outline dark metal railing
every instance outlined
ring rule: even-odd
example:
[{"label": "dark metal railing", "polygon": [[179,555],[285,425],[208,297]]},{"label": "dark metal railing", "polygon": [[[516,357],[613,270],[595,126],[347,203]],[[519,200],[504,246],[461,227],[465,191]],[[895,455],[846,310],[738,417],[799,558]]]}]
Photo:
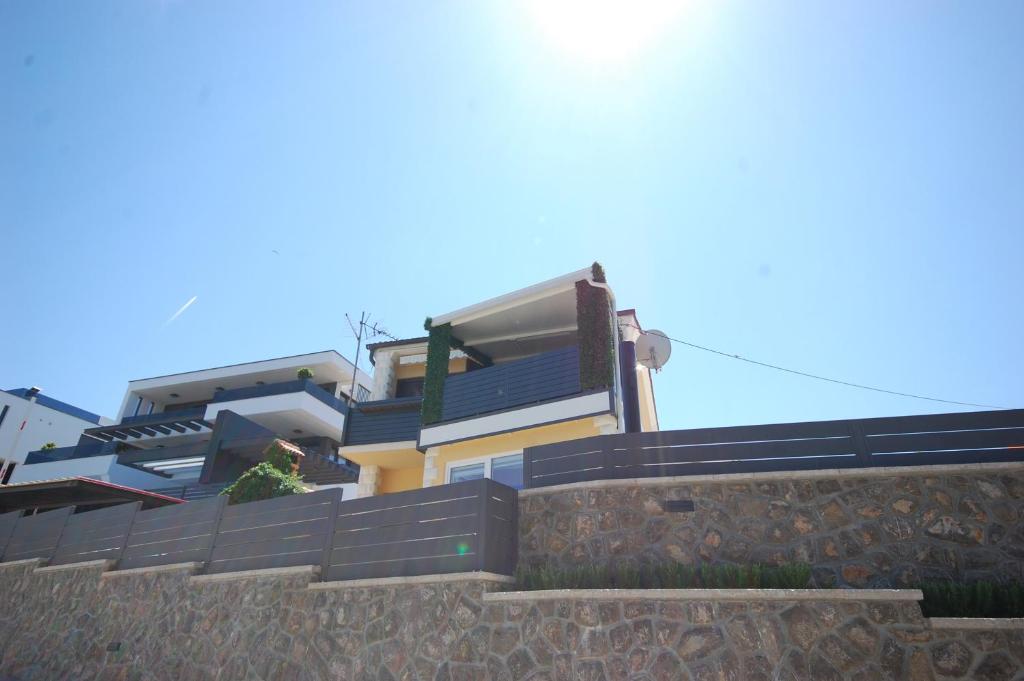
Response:
[{"label": "dark metal railing", "polygon": [[528,448],[524,449],[524,481],[527,488],[589,481],[691,475],[850,468],[1024,461],[1024,409],[852,420],[846,420],[605,435]]},{"label": "dark metal railing", "polygon": [[575,394],[580,392],[578,347],[572,346],[469,372],[451,375],[445,379],[442,420],[449,421],[517,407],[521,407]]},{"label": "dark metal railing", "polygon": [[[206,574],[301,565],[320,566],[322,579],[333,580],[485,571],[513,575],[517,558],[518,496],[512,488],[484,479],[347,501],[339,488],[229,506],[224,496],[143,511],[138,502],[72,515],[73,506],[31,516],[18,513],[0,515],[0,555],[4,561],[32,558],[55,562],[76,562],[95,554],[118,561],[118,568],[164,565],[192,561],[202,562]],[[184,489],[179,497],[189,498]]]},{"label": "dark metal railing", "polygon": [[347,413],[348,409],[346,402],[342,399],[336,397],[319,386],[311,380],[299,380],[219,391],[213,398],[213,402],[217,403],[300,392],[305,392],[332,408],[341,413]]},{"label": "dark metal railing", "polygon": [[42,449],[30,452],[26,456],[25,465],[88,458],[96,456],[110,455],[116,453],[116,442],[106,442],[97,441],[93,442],[81,442],[77,445],[73,446],[60,447],[52,449]]},{"label": "dark metal railing", "polygon": [[421,422],[421,412],[422,396],[408,397],[357,403],[350,412],[345,441],[345,445],[358,445],[388,442],[413,441],[418,439]]}]

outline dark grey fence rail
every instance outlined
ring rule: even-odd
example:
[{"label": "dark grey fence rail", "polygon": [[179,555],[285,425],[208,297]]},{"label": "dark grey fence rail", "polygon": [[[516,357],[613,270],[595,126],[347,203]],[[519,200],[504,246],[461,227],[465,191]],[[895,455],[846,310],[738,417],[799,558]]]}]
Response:
[{"label": "dark grey fence rail", "polygon": [[320,565],[329,537],[330,519],[335,512],[341,495],[339,488],[309,493],[225,507],[215,539],[213,552],[207,567],[207,573],[214,573],[302,565]]},{"label": "dark grey fence rail", "polygon": [[64,564],[103,559],[119,559],[123,551],[136,514],[141,507],[141,502],[132,502],[79,514],[74,514],[68,517],[54,553],[49,562],[53,564]]},{"label": "dark grey fence rail", "polygon": [[1024,410],[993,411],[688,430],[606,435],[529,448],[524,450],[524,485],[529,488],[586,481],[705,474],[889,466],[1024,461]]},{"label": "dark grey fence rail", "polygon": [[23,511],[19,510],[0,514],[0,559],[2,559],[8,543],[13,533],[18,521],[23,516]]},{"label": "dark grey fence rail", "polygon": [[517,494],[515,490],[489,480],[475,480],[419,490],[358,499],[340,504],[334,526],[332,548],[323,565],[324,580],[336,580],[476,571],[486,571],[510,574],[515,563]]},{"label": "dark grey fence rail", "polygon": [[218,523],[226,505],[227,497],[213,497],[198,501],[137,512],[118,567],[124,569],[189,562],[202,562],[209,559]]},{"label": "dark grey fence rail", "polygon": [[445,379],[442,420],[447,421],[540,402],[570,395],[580,392],[578,350],[575,345],[529,357],[469,372],[450,375]]},{"label": "dark grey fence rail", "polygon": [[223,496],[141,512],[136,502],[73,515],[73,506],[32,516],[0,515],[0,543],[5,561],[42,557],[54,564],[109,558],[118,560],[118,570],[200,561],[208,574],[268,568],[307,565],[320,566],[324,580],[479,571],[513,574],[517,555],[517,491],[488,480],[479,480],[343,502],[341,488],[229,506]]},{"label": "dark grey fence rail", "polygon": [[23,516],[18,519],[3,554],[3,562],[34,558],[43,558],[48,560],[53,556],[68,518],[72,515],[75,507],[69,506],[29,516]]},{"label": "dark grey fence rail", "polygon": [[359,403],[349,412],[345,445],[358,445],[384,442],[415,441],[419,433],[421,422],[420,410],[422,401],[422,397],[410,397]]}]

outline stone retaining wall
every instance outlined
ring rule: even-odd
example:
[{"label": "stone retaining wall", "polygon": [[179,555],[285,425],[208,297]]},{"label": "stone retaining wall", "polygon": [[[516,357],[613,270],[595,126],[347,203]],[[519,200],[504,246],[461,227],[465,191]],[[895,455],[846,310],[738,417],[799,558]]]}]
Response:
[{"label": "stone retaining wall", "polygon": [[[1024,463],[865,469],[596,482],[520,491],[520,562],[531,565],[632,564],[670,561],[745,564],[756,562],[771,564],[802,562],[814,565],[814,583],[820,586],[889,587],[913,586],[928,578],[1024,580]],[[694,512],[664,512],[664,500],[693,500]]]},{"label": "stone retaining wall", "polygon": [[313,569],[294,568],[250,574],[189,577],[194,566],[106,573],[102,562],[39,572],[34,561],[0,565],[0,678],[24,680],[162,679],[416,681],[697,681],[735,679],[755,681],[862,681],[947,678],[1013,681],[1024,679],[1024,627],[966,631],[930,628],[913,599],[916,592],[623,592],[540,592],[532,594],[501,594],[501,579],[464,576],[353,583],[311,583]]}]

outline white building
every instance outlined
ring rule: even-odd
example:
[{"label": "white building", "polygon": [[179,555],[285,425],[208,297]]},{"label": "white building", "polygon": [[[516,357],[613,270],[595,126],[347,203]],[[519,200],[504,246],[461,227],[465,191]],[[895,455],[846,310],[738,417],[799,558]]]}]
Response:
[{"label": "white building", "polygon": [[0,484],[9,481],[18,465],[24,463],[27,454],[52,442],[59,447],[75,445],[86,428],[112,424],[111,420],[55,399],[40,392],[38,388],[19,388],[0,392]]},{"label": "white building", "polygon": [[[45,451],[30,451],[25,465],[19,467],[9,482],[24,482],[72,476],[85,477],[184,498],[197,498],[215,493],[259,459],[266,446],[277,437],[299,445],[305,454],[300,469],[305,482],[319,486],[354,485],[357,469],[338,455],[344,433],[350,390],[355,401],[369,396],[373,379],[334,350],[319,352],[129,381],[116,422],[93,423],[75,433],[74,446]],[[298,373],[306,368],[313,376],[302,379]],[[39,450],[42,443],[33,442],[28,450]]]}]

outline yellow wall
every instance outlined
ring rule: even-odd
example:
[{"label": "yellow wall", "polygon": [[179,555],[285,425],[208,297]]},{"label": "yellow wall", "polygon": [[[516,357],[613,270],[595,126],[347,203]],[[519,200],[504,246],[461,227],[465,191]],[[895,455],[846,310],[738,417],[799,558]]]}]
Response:
[{"label": "yellow wall", "polygon": [[375,465],[388,468],[401,468],[418,467],[423,468],[423,454],[414,448],[404,449],[380,449],[364,448],[365,446],[347,448],[343,447],[338,451],[342,456],[360,465]]},{"label": "yellow wall", "polygon": [[547,444],[599,435],[600,431],[597,422],[598,417],[588,417],[583,419],[544,426],[437,447],[438,453],[436,461],[438,475],[430,484],[435,485],[444,483],[448,463],[501,453],[520,451],[526,447]]},{"label": "yellow wall", "polygon": [[378,493],[383,494],[418,489],[422,486],[423,467],[416,468],[390,469],[381,468],[379,474],[379,486]]},{"label": "yellow wall", "polygon": [[654,396],[652,379],[650,370],[645,368],[637,368],[637,375],[638,397],[641,422],[641,430],[644,432],[650,432],[659,430],[655,400]]},{"label": "yellow wall", "polygon": [[[396,379],[418,378],[424,377],[426,365],[422,363],[399,365],[396,371]],[[467,358],[463,357],[461,358],[451,359],[449,363],[449,373],[452,374],[466,372]]]}]

